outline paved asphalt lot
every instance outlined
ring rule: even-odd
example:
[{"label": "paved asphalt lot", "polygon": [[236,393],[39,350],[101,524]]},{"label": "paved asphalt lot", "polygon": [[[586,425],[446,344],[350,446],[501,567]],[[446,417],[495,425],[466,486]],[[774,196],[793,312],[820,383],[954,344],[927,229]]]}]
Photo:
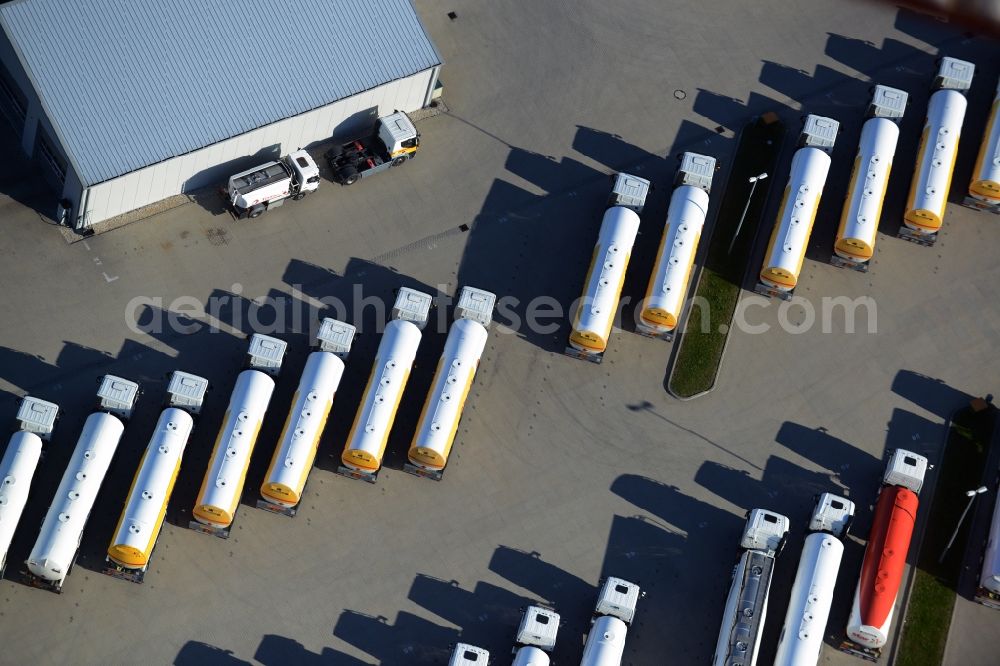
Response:
[{"label": "paved asphalt lot", "polygon": [[[997,75],[996,44],[885,4],[807,2],[689,3],[669,8],[657,0],[547,2],[418,0],[417,6],[444,57],[447,112],[420,123],[423,151],[412,165],[348,189],[325,183],[317,195],[268,213],[258,221],[236,223],[210,205],[190,204],[72,246],[39,219],[37,190],[16,160],[0,174],[0,275],[6,308],[0,326],[0,413],[8,420],[25,391],[60,403],[65,414],[40,470],[0,588],[0,661],[11,663],[216,663],[443,664],[449,644],[460,639],[487,647],[504,663],[521,606],[533,600],[554,604],[565,619],[555,657],[562,665],[577,661],[599,578],[608,574],[638,580],[647,591],[626,648],[632,664],[704,664],[712,653],[744,511],[759,505],[790,515],[794,534],[778,566],[760,664],[772,659],[813,495],[822,490],[845,491],[862,507],[854,533],[865,537],[884,450],[901,446],[936,457],[948,414],[970,396],[997,392],[998,218],[950,206],[940,242],[930,250],[895,239],[935,57],[941,52],[979,62],[953,191],[967,183]],[[844,125],[798,294],[820,309],[822,296],[871,296],[877,304],[877,334],[847,333],[836,314],[832,331],[782,332],[777,305],[749,310],[748,320],[773,325],[767,334],[735,333],[715,392],[694,402],[678,403],[663,390],[671,346],[617,331],[601,367],[563,357],[564,323],[553,333],[493,330],[445,480],[437,485],[399,470],[445,334],[429,328],[390,443],[387,466],[374,487],[332,474],[378,344],[374,311],[367,310],[300,513],[293,521],[251,508],[306,355],[305,327],[283,333],[291,348],[247,481],[245,500],[228,543],[184,529],[241,359],[258,299],[281,298],[281,313],[305,312],[322,297],[363,295],[387,298],[401,284],[450,293],[468,283],[522,300],[546,294],[565,306],[579,294],[612,170],[631,169],[657,182],[624,291],[633,298],[642,294],[661,232],[676,154],[687,148],[718,156],[726,172],[735,127],[766,110],[776,110],[793,128],[805,111],[835,116]],[[17,576],[93,399],[96,378],[108,371],[136,379],[146,389],[84,534],[80,558],[60,597],[23,586]],[[99,574],[104,552],[163,396],[166,374],[177,367],[207,376],[214,386],[188,452],[145,586],[134,586]],[[874,266],[867,276],[826,265],[871,82],[877,80],[912,92]],[[133,298],[160,298],[163,309],[180,297],[230,299],[216,321],[223,330],[137,334],[126,325]],[[829,630],[843,627],[864,544],[855,537],[847,554]],[[1000,632],[969,633],[972,649],[952,664],[988,664],[1000,645]],[[166,315],[156,304],[135,311],[144,325]],[[822,663],[856,663],[826,646]],[[783,314],[801,322],[802,307]]]}]

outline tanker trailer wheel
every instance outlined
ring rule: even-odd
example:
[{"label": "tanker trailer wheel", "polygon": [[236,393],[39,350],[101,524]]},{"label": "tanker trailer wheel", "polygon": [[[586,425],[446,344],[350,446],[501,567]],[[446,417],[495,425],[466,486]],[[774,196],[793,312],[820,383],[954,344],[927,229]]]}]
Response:
[{"label": "tanker trailer wheel", "polygon": [[260,205],[254,205],[248,213],[248,218],[254,219],[259,217],[263,214],[265,210],[264,206]]}]

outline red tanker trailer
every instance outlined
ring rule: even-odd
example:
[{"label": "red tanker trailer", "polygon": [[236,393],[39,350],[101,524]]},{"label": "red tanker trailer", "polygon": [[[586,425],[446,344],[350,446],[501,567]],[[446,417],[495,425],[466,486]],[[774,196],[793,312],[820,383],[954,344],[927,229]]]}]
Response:
[{"label": "red tanker trailer", "polygon": [[919,503],[917,495],[921,489],[927,468],[927,458],[898,448],[891,455],[887,465],[875,510],[874,517],[846,632],[848,637],[841,645],[841,650],[872,661],[877,661],[887,641],[903,576]]}]

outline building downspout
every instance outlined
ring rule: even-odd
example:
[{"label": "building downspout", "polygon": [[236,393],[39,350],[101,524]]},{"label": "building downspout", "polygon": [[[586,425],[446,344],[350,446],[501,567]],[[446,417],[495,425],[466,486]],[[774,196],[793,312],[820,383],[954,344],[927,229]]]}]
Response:
[{"label": "building downspout", "polygon": [[428,107],[431,103],[434,91],[439,78],[441,65],[437,65],[432,68],[432,73],[423,104],[424,108]]},{"label": "building downspout", "polygon": [[84,223],[86,219],[86,213],[89,200],[90,188],[86,187],[83,192],[80,199],[79,211],[75,219],[74,230],[78,231],[84,228]]}]

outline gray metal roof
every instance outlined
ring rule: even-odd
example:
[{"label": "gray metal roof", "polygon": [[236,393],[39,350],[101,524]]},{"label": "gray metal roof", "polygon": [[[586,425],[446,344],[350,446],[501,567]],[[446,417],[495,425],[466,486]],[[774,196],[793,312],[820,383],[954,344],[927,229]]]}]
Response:
[{"label": "gray metal roof", "polygon": [[439,56],[409,0],[160,0],[18,0],[0,6],[0,21],[33,84],[66,152],[85,185],[91,185],[318,107],[440,64]]}]

